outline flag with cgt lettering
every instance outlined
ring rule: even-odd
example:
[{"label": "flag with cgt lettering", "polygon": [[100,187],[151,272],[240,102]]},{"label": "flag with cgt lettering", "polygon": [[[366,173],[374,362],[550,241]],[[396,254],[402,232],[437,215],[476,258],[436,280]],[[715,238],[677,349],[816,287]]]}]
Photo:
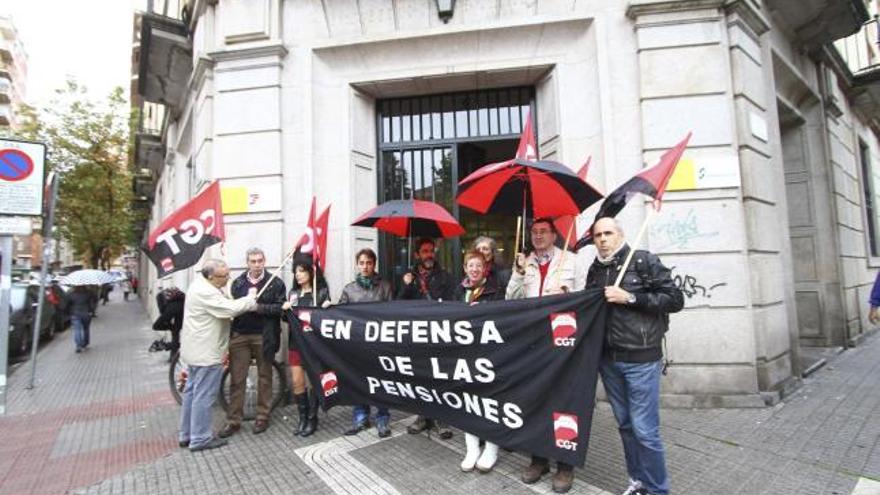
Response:
[{"label": "flag with cgt lettering", "polygon": [[196,264],[207,247],[225,240],[225,229],[221,204],[220,182],[215,180],[212,184],[187,203],[163,220],[161,224],[151,232],[146,243],[141,248],[156,267],[158,277],[163,277]]},{"label": "flag with cgt lettering", "polygon": [[326,409],[339,405],[374,404],[435,418],[507,448],[539,455],[575,465],[584,464],[589,439],[598,369],[605,326],[606,304],[600,288],[580,292],[539,298],[481,303],[473,306],[457,302],[409,301],[339,305],[326,309],[304,308],[289,315],[297,348],[301,349],[312,384],[320,384],[319,394]]}]

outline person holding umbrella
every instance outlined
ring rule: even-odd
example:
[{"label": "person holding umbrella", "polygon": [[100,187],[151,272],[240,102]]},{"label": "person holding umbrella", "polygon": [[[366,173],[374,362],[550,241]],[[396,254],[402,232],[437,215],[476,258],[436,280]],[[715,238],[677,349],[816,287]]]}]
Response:
[{"label": "person holding umbrella", "polygon": [[[450,238],[462,235],[464,230],[454,217],[441,206],[433,202],[413,199],[406,200],[390,200],[367,211],[354,222],[352,226],[372,227],[402,237],[423,236],[415,243],[417,264],[402,277],[402,283],[398,293],[398,299],[417,299],[448,300],[452,298],[455,283],[451,275],[440,267],[435,260],[435,237]],[[452,436],[452,431],[429,418],[419,416],[407,429],[408,434],[416,434],[434,427],[438,427],[440,438],[447,439]]]},{"label": "person holding umbrella", "polygon": [[75,352],[79,353],[89,346],[90,328],[93,307],[97,302],[97,298],[94,291],[83,285],[79,285],[74,287],[69,296],[70,300],[71,324],[74,330],[73,334],[75,345]]},{"label": "person holding umbrella", "polygon": [[[435,261],[435,241],[430,238],[421,238],[416,243],[416,265],[402,277],[402,284],[398,293],[398,299],[405,300],[423,299],[440,300],[449,300],[454,299],[454,278]],[[443,439],[451,438],[453,433],[450,429],[438,421],[420,416],[406,428],[409,434],[417,434],[435,427],[438,429],[439,436]]]},{"label": "person holding umbrella", "polygon": [[417,262],[413,268],[403,275],[401,288],[398,293],[398,298],[405,300],[421,299],[442,300],[449,300],[453,298],[454,283],[452,276],[437,263],[435,257],[436,244],[434,240],[429,238],[421,238],[416,243],[416,258]]},{"label": "person holding umbrella", "polygon": [[[496,280],[490,276],[487,277],[487,262],[482,253],[475,251],[467,251],[464,256],[463,268],[466,276],[455,288],[455,299],[473,305],[483,302],[504,299],[504,292],[499,288]],[[461,471],[470,472],[475,468],[481,472],[486,473],[492,470],[497,460],[498,444],[486,441],[484,449],[480,452],[480,439],[475,435],[465,431],[466,454],[460,465]]]},{"label": "person holding umbrella", "polygon": [[[583,288],[586,280],[577,280],[575,257],[565,253],[554,245],[558,236],[552,220],[548,218],[537,218],[531,223],[530,232],[532,251],[527,255],[521,253],[517,254],[514,270],[506,290],[506,299],[515,299],[545,296],[564,293]],[[548,459],[532,455],[531,462],[521,476],[522,481],[527,484],[533,484],[540,480],[542,476],[550,471]],[[559,494],[569,490],[573,481],[573,466],[558,461],[557,471],[553,478],[553,490]]]},{"label": "person holding umbrella", "polygon": [[[383,279],[376,271],[377,254],[371,249],[363,248],[355,255],[357,270],[355,280],[347,284],[343,289],[338,304],[388,301],[392,300],[393,294],[390,282]],[[354,435],[369,427],[370,405],[360,405],[353,408],[352,425],[343,432],[347,435]],[[381,439],[390,436],[391,432],[389,425],[390,416],[389,409],[382,407],[377,407],[376,426],[378,435]]]}]

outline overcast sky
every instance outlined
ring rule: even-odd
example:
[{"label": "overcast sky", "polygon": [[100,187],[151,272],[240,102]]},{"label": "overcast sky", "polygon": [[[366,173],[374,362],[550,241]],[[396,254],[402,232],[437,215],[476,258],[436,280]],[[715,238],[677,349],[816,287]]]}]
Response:
[{"label": "overcast sky", "polygon": [[102,99],[116,86],[123,86],[127,99],[130,76],[131,36],[134,6],[143,3],[135,0],[0,0],[0,14],[11,15],[28,56],[27,102],[41,108],[50,102],[55,90],[64,86],[68,75],[75,77],[79,83],[86,86],[94,98]]}]

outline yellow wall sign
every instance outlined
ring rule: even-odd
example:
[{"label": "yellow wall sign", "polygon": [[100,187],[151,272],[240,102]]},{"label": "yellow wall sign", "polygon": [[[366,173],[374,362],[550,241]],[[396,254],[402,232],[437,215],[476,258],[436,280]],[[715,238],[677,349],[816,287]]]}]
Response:
[{"label": "yellow wall sign", "polygon": [[222,208],[224,214],[231,214],[248,212],[248,192],[246,187],[221,187],[221,194]]}]

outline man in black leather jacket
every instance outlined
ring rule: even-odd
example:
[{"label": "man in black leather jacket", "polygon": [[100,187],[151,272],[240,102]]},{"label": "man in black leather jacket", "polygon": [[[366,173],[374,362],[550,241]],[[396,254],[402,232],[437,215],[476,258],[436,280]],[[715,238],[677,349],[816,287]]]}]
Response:
[{"label": "man in black leather jacket", "polygon": [[596,221],[591,230],[598,253],[588,272],[587,287],[604,287],[606,300],[609,304],[602,360],[600,370],[607,396],[618,424],[625,455],[630,484],[625,493],[638,494],[667,495],[669,490],[664,451],[659,429],[659,403],[660,379],[663,368],[662,342],[668,327],[668,314],[680,311],[684,304],[682,292],[675,286],[669,269],[664,266],[656,255],[646,251],[636,250],[619,286],[614,285],[631,247],[624,242],[624,233],[614,218],[603,218]]}]

